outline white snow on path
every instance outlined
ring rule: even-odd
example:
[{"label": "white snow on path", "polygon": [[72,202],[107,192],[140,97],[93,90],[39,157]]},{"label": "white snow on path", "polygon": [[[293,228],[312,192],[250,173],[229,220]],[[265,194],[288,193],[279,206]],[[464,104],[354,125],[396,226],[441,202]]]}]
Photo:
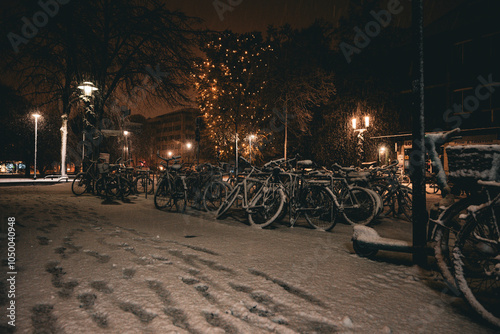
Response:
[{"label": "white snow on path", "polygon": [[[353,254],[351,243],[352,227],[338,224],[330,234],[311,230],[302,225],[291,229],[281,224],[272,229],[256,230],[233,218],[215,222],[209,215],[199,213],[184,215],[162,212],[155,209],[151,198],[132,198],[130,203],[103,204],[102,200],[88,195],[76,198],[71,192],[69,183],[54,186],[22,187],[4,187],[0,189],[0,208],[3,232],[8,217],[15,216],[17,221],[16,333],[98,333],[493,333],[460,298],[447,293],[439,275],[411,265],[407,256],[399,256],[388,262],[363,259]],[[2,259],[6,258],[5,239],[0,239]],[[6,297],[1,295],[0,306],[5,310]],[[0,277],[8,271],[2,260]],[[0,330],[8,328],[3,315]],[[3,295],[6,286],[0,286]]]}]

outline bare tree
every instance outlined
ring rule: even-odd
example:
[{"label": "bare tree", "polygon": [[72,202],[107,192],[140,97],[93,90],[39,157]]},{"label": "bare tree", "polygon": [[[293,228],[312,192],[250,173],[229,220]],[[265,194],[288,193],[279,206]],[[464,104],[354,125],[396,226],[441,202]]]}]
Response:
[{"label": "bare tree", "polygon": [[[193,48],[201,32],[192,27],[199,21],[181,13],[168,10],[162,2],[154,0],[82,0],[60,5],[44,26],[37,28],[37,33],[29,39],[24,38],[23,42],[11,43],[13,47],[7,67],[17,79],[17,89],[37,105],[54,104],[59,106],[62,118],[61,173],[65,174],[67,120],[79,97],[77,86],[84,81],[92,81],[98,89],[93,102],[93,108],[87,109],[87,127],[97,127],[106,110],[120,110],[121,103],[126,105],[149,102],[155,100],[174,104],[187,102],[186,89],[194,61]],[[42,9],[28,0],[23,0],[14,8],[12,18],[25,18]],[[7,29],[25,31],[24,26],[16,27],[15,20],[13,24]]]},{"label": "bare tree", "polygon": [[279,28],[269,27],[268,32],[268,39],[272,46],[275,53],[274,61],[270,64],[271,72],[268,87],[268,98],[275,107],[283,111],[284,115],[281,120],[284,126],[284,157],[287,157],[288,132],[291,119],[295,128],[302,133],[308,132],[309,124],[313,117],[313,109],[327,104],[336,92],[333,75],[324,68],[318,53],[323,52],[328,55],[328,48],[326,35],[329,27],[320,23],[316,23],[303,30],[294,30],[286,25]]}]

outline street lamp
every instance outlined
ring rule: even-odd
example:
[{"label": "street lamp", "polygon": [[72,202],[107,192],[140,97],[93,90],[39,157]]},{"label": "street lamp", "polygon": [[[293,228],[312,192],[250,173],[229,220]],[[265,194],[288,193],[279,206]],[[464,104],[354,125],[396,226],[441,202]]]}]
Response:
[{"label": "street lamp", "polygon": [[252,141],[256,138],[255,135],[251,134],[248,137],[249,143],[249,147],[250,151],[249,160],[250,164],[252,164]]},{"label": "street lamp", "polygon": [[37,113],[35,113],[32,115],[35,119],[35,129],[34,154],[34,180],[36,180],[37,164],[37,127],[38,119],[41,115]]},{"label": "street lamp", "polygon": [[364,161],[365,157],[364,146],[364,133],[370,125],[370,120],[369,116],[364,116],[362,120],[364,121],[364,127],[358,128],[358,123],[356,118],[352,118],[351,123],[352,123],[352,127],[355,133],[357,132],[357,144],[358,154],[357,152],[358,158],[358,164],[361,165],[361,162]]},{"label": "street lamp", "polygon": [[[382,155],[386,152],[386,148],[385,146],[381,146],[379,149],[379,161],[380,165],[382,165],[382,161],[381,159]],[[384,159],[385,161],[385,156]]]},{"label": "street lamp", "polygon": [[126,162],[129,158],[129,154],[128,139],[127,139],[130,132],[126,131],[123,131],[124,139],[124,150],[125,160]]},{"label": "street lamp", "polygon": [[[192,147],[192,143],[190,142],[189,141],[186,145],[187,150],[190,151]],[[191,153],[187,152],[188,158],[188,165],[190,162],[190,154]]]},{"label": "street lamp", "polygon": [[96,91],[99,89],[91,82],[85,81],[87,82],[83,82],[78,88],[82,90],[83,96],[91,97],[94,91]]},{"label": "street lamp", "polygon": [[85,133],[85,126],[86,128],[88,122],[86,116],[87,114],[92,112],[93,110],[93,106],[91,103],[91,99],[93,92],[97,91],[99,89],[91,82],[86,81],[84,82],[78,86],[78,89],[82,90],[82,95],[81,97],[85,104],[85,108],[86,108],[84,115],[84,127],[82,135],[83,142],[82,143],[82,172],[83,170],[83,164],[85,153],[85,144],[86,140]]}]

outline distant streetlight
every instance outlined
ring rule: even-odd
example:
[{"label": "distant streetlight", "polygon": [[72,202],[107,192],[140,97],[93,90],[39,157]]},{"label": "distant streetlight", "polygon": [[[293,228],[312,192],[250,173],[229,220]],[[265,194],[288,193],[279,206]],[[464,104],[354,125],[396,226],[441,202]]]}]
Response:
[{"label": "distant streetlight", "polygon": [[86,96],[91,97],[94,91],[96,91],[99,89],[91,82],[85,81],[87,82],[83,82],[78,88],[82,90],[83,95]]},{"label": "distant streetlight", "polygon": [[34,143],[35,147],[34,152],[34,180],[36,180],[37,166],[37,127],[38,119],[41,115],[37,113],[35,113],[32,115],[35,119],[35,139]]},{"label": "distant streetlight", "polygon": [[124,140],[124,148],[125,160],[126,162],[129,158],[129,153],[128,140],[128,136],[130,133],[130,132],[125,130],[124,132],[123,130]]},{"label": "distant streetlight", "polygon": [[[187,150],[190,151],[192,147],[192,143],[190,142],[189,141],[186,145]],[[190,162],[190,154],[191,153],[187,152],[188,158],[188,165]]]},{"label": "distant streetlight", "polygon": [[251,134],[248,137],[249,143],[249,147],[250,151],[249,160],[250,164],[252,164],[252,141],[256,138],[255,135]]},{"label": "distant streetlight", "polygon": [[368,116],[364,116],[363,119],[364,123],[364,127],[358,128],[358,123],[356,118],[352,118],[351,123],[352,123],[352,127],[355,133],[357,132],[357,145],[358,153],[357,151],[358,159],[358,164],[361,165],[361,162],[365,160],[364,143],[364,133],[370,125],[370,117]]},{"label": "distant streetlight", "polygon": [[94,92],[98,90],[98,88],[91,82],[86,81],[82,83],[82,84],[78,86],[78,89],[82,90],[82,95],[81,97],[84,102],[86,106],[86,110],[84,114],[84,127],[82,135],[83,142],[82,143],[82,172],[83,170],[83,163],[85,155],[85,144],[86,140],[85,135],[85,128],[87,124],[86,114],[92,111],[93,107],[91,103],[91,98]]},{"label": "distant streetlight", "polygon": [[385,146],[381,146],[379,149],[379,161],[382,166],[382,158],[381,160],[382,155],[384,155],[386,151],[386,147]]},{"label": "distant streetlight", "polygon": [[173,151],[168,151],[168,156],[171,157],[173,153],[171,152]]}]

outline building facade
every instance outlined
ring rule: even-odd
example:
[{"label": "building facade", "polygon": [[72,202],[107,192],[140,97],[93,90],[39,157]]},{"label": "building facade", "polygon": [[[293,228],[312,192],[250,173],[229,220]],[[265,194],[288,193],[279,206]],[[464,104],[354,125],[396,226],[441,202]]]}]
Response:
[{"label": "building facade", "polygon": [[179,110],[152,118],[147,120],[152,130],[155,144],[155,151],[159,151],[162,157],[176,156],[181,155],[183,162],[194,162],[196,156],[195,127],[195,119],[200,113],[198,109],[192,108],[184,108]]}]

